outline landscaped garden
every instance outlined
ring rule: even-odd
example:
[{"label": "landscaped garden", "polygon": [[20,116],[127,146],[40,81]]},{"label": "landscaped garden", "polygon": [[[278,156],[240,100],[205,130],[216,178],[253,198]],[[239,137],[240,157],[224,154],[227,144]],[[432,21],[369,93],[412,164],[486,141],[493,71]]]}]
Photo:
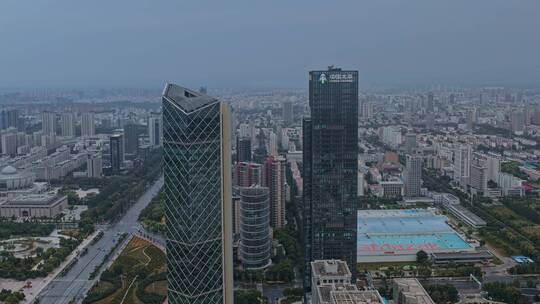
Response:
[{"label": "landscaped garden", "polygon": [[142,303],[146,304],[161,303],[165,300],[167,287],[166,278],[166,264],[165,253],[151,243],[138,237],[133,237],[129,242],[122,252],[109,268],[101,274],[100,279],[85,298],[84,303],[95,303],[99,304],[112,303],[138,304]]}]

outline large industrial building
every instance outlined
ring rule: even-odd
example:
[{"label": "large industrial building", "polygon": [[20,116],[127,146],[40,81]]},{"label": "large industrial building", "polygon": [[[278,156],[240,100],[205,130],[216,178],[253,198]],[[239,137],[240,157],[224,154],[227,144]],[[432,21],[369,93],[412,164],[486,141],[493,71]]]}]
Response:
[{"label": "large industrial building", "polygon": [[421,250],[429,254],[442,253],[475,252],[474,248],[446,223],[447,217],[435,214],[432,210],[424,209],[402,209],[398,210],[362,210],[358,211],[357,263],[382,262],[411,261],[416,260],[416,253]]}]

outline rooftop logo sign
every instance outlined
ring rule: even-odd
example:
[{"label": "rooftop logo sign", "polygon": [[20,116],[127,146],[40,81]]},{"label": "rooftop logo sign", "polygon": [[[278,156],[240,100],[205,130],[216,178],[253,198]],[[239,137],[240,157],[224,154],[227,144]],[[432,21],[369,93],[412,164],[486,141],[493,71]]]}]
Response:
[{"label": "rooftop logo sign", "polygon": [[329,83],[352,83],[354,79],[354,75],[352,73],[340,72],[336,72],[332,73],[329,73],[328,76],[325,72],[320,74],[318,79],[319,83],[323,85]]},{"label": "rooftop logo sign", "polygon": [[348,83],[353,82],[353,80],[354,78],[352,73],[334,73],[329,75],[329,82],[344,82]]}]

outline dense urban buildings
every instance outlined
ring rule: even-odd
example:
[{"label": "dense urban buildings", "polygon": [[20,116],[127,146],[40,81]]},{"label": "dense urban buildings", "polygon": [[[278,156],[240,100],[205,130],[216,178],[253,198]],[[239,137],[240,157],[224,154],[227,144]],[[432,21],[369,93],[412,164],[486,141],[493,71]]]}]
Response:
[{"label": "dense urban buildings", "polygon": [[167,234],[168,302],[176,304],[187,303],[194,304],[233,303],[232,211],[231,196],[232,185],[231,180],[230,113],[227,105],[212,97],[168,83],[163,92],[163,129],[165,192],[165,211],[167,226]]},{"label": "dense urban buildings", "polygon": [[328,70],[309,72],[309,98],[310,118],[303,121],[304,208],[303,212],[305,243],[305,253],[304,288],[309,289],[311,280],[310,261],[322,259],[340,259],[346,261],[352,273],[352,281],[356,279],[356,221],[358,178],[358,72],[329,67]]}]

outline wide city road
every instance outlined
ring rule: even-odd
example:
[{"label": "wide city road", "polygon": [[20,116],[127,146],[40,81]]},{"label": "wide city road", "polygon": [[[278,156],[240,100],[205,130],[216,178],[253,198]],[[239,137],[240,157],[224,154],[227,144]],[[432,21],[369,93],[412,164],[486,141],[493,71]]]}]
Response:
[{"label": "wide city road", "polygon": [[163,176],[150,187],[145,192],[137,201],[123,216],[121,220],[109,226],[104,226],[100,227],[104,233],[102,238],[95,244],[89,246],[87,254],[79,258],[78,262],[62,277],[59,277],[44,288],[38,297],[40,304],[60,304],[77,303],[81,302],[83,297],[91,287],[99,276],[92,280],[89,279],[90,274],[94,271],[95,267],[101,263],[106,255],[122,233],[139,233],[142,228],[137,221],[140,212],[148,205],[151,200],[159,191],[163,184]]}]

